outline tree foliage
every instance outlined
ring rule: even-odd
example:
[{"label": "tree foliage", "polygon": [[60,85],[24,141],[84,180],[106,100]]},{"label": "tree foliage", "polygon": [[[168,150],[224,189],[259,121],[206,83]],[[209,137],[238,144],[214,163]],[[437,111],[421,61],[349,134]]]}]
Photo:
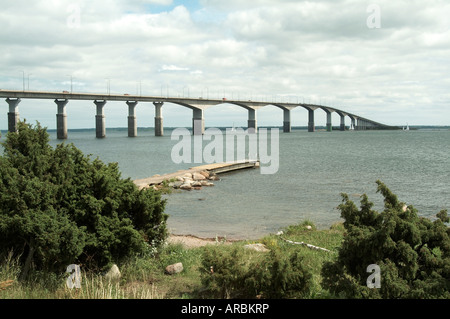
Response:
[{"label": "tree foliage", "polygon": [[164,213],[165,201],[161,199],[161,193],[151,190],[139,190],[130,179],[122,179],[117,163],[105,164],[98,159],[92,160],[73,145],[60,144],[53,149],[49,144],[49,137],[45,128],[20,122],[18,126],[18,133],[8,133],[6,141],[2,144],[4,148],[4,154],[0,158],[0,254],[11,250],[22,255],[25,273],[32,264],[41,269],[52,270],[61,270],[73,263],[82,264],[91,268],[100,268],[135,253],[143,252],[148,246],[162,242],[167,236],[166,223],[167,217]]},{"label": "tree foliage", "polygon": [[[384,196],[384,210],[380,213],[372,209],[373,203],[369,202],[367,195],[362,196],[359,210],[346,194],[342,194],[343,201],[339,206],[341,217],[345,219],[344,225],[346,234],[336,262],[327,262],[322,269],[323,287],[340,296],[348,298],[450,298],[450,228],[444,224],[450,222],[445,210],[437,214],[437,219],[433,221],[419,216],[415,208],[398,201],[397,197],[382,182],[377,181],[378,187],[377,191]],[[370,275],[367,271],[367,266],[375,264],[381,268],[381,289],[372,289],[368,287],[367,280]]]}]

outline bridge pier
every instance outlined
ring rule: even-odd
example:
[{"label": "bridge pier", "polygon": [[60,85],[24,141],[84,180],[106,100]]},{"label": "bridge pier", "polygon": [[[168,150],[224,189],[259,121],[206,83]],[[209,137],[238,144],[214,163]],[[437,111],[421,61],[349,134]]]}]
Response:
[{"label": "bridge pier", "polygon": [[257,133],[258,129],[257,124],[257,114],[255,109],[249,109],[248,122],[248,132],[251,133]]},{"label": "bridge pier", "polygon": [[19,115],[19,111],[18,106],[21,101],[20,97],[16,99],[7,98],[6,101],[7,102],[9,106],[8,119],[8,132],[17,132],[18,130],[17,124],[18,124],[20,116]]},{"label": "bridge pier", "polygon": [[284,109],[284,114],[283,131],[285,133],[290,133],[291,131],[291,111],[287,109]]},{"label": "bridge pier", "polygon": [[345,131],[345,115],[344,115],[340,113],[339,112],[341,122],[340,123],[340,131]]},{"label": "bridge pier", "polygon": [[162,115],[162,108],[164,104],[163,102],[156,102],[152,103],[155,105],[155,136],[159,137],[164,136],[163,118]]},{"label": "bridge pier", "polygon": [[57,104],[57,109],[58,111],[56,116],[57,118],[57,139],[64,140],[68,138],[67,120],[66,107],[67,103],[68,105],[68,99],[62,100],[55,99],[55,103]]},{"label": "bridge pier", "polygon": [[203,114],[203,110],[201,109],[194,108],[193,111],[193,135],[203,135],[205,131],[205,123]]},{"label": "bridge pier", "polygon": [[137,101],[127,101],[126,104],[127,104],[129,108],[128,125],[128,136],[131,137],[137,137],[137,121],[136,116],[135,109],[138,103]]},{"label": "bridge pier", "polygon": [[105,138],[106,136],[105,116],[104,113],[104,107],[107,102],[108,101],[102,100],[104,101],[97,101],[97,100],[93,102],[95,104],[97,108],[96,121],[96,138]]},{"label": "bridge pier", "polygon": [[357,124],[358,130],[363,131],[361,130],[365,130],[364,120],[360,119],[358,119]]},{"label": "bridge pier", "polygon": [[326,129],[328,132],[332,132],[332,112],[331,112],[327,110],[325,110],[325,111],[327,115]]},{"label": "bridge pier", "polygon": [[308,124],[308,132],[315,132],[314,114],[314,110],[312,109],[308,109],[308,115],[309,119]]},{"label": "bridge pier", "polygon": [[361,131],[366,130],[366,125],[364,120],[362,119],[358,119],[357,122],[357,130]]}]

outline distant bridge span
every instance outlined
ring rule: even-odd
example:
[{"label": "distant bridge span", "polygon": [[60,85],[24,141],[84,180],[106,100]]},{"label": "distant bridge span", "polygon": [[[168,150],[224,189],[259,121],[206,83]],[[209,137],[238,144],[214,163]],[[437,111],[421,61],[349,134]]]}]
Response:
[{"label": "distant bridge span", "polygon": [[394,128],[354,114],[328,106],[302,103],[288,103],[266,102],[220,99],[184,98],[130,95],[104,94],[72,93],[65,91],[59,92],[21,91],[9,90],[0,90],[0,98],[5,98],[9,106],[8,119],[8,132],[16,132],[19,119],[19,105],[22,99],[43,99],[54,100],[57,106],[57,139],[67,139],[67,119],[66,106],[70,100],[86,100],[93,101],[96,107],[96,138],[106,138],[106,132],[104,108],[108,101],[125,101],[129,108],[128,123],[128,137],[137,137],[137,122],[135,108],[140,102],[149,102],[155,105],[155,136],[164,136],[162,109],[165,103],[174,103],[193,110],[192,131],[194,135],[202,135],[205,131],[204,111],[213,106],[226,103],[239,106],[248,110],[248,128],[250,132],[257,132],[257,110],[271,104],[281,109],[284,113],[283,130],[286,134],[291,132],[291,111],[299,106],[308,110],[308,132],[315,132],[315,110],[322,109],[327,115],[327,131],[332,131],[332,113],[337,113],[340,117],[340,131],[346,131],[345,117],[350,117],[352,127],[357,130],[394,129]]}]

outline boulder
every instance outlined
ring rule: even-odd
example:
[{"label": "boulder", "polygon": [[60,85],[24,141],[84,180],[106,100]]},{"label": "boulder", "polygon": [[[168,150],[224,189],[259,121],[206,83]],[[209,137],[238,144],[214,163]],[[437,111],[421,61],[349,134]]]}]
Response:
[{"label": "boulder", "polygon": [[200,174],[202,175],[207,179],[210,177],[210,173],[207,171],[201,171]]},{"label": "boulder", "polygon": [[182,181],[184,181],[183,177],[180,176],[176,176],[175,180],[178,181],[184,182]]},{"label": "boulder", "polygon": [[[182,181],[176,181],[178,182],[174,182],[168,185],[176,189],[178,189],[185,183]],[[170,185],[173,184],[173,186]]]},{"label": "boulder", "polygon": [[192,189],[192,185],[189,183],[186,183],[182,184],[179,188],[183,190],[190,190]]},{"label": "boulder", "polygon": [[213,175],[209,177],[209,180],[214,181],[219,181],[220,179],[217,175]]},{"label": "boulder", "polygon": [[182,176],[184,179],[188,178],[192,179],[192,174],[191,173],[187,173]]},{"label": "boulder", "polygon": [[203,185],[203,183],[199,181],[195,181],[190,185],[193,187],[200,187],[205,186],[207,185]]},{"label": "boulder", "polygon": [[117,265],[114,264],[108,272],[106,273],[104,277],[107,279],[112,280],[116,280],[120,279],[121,275],[120,271]]},{"label": "boulder", "polygon": [[170,265],[166,267],[165,272],[166,274],[171,275],[177,274],[182,272],[184,270],[183,265],[182,263],[175,263],[177,264]]},{"label": "boulder", "polygon": [[196,181],[206,180],[206,177],[203,175],[199,173],[194,173],[193,176],[193,180]]}]

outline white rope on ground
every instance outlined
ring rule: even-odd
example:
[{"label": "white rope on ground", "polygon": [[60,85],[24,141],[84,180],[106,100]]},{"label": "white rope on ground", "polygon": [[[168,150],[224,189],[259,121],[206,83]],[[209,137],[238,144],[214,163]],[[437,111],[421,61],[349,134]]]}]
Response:
[{"label": "white rope on ground", "polygon": [[295,242],[290,240],[284,239],[284,238],[280,236],[281,239],[291,244],[298,245],[303,245],[308,247],[309,248],[313,249],[320,250],[328,252],[333,252],[327,249],[316,246],[303,242]]}]

